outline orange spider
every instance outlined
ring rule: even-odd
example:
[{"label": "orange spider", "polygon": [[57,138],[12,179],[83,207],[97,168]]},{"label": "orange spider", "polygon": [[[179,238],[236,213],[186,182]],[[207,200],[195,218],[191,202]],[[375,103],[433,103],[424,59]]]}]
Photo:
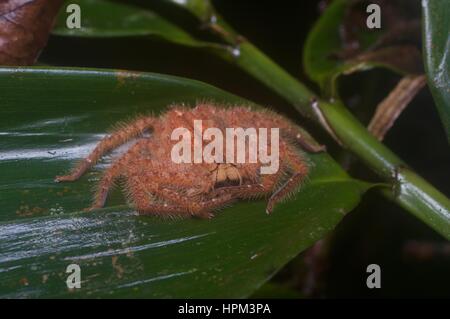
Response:
[{"label": "orange spider", "polygon": [[[139,213],[163,216],[193,216],[209,218],[213,216],[212,212],[229,204],[238,199],[246,199],[269,196],[266,212],[270,213],[275,205],[297,189],[309,172],[309,165],[299,147],[310,152],[321,152],[325,147],[315,143],[305,131],[279,115],[267,110],[253,110],[249,107],[232,107],[226,108],[208,103],[200,103],[193,109],[175,105],[159,117],[144,116],[126,124],[121,124],[117,130],[99,143],[90,155],[79,163],[68,175],[56,177],[55,182],[76,181],[105,154],[132,139],[137,139],[136,143],[117,159],[113,163],[104,173],[99,183],[93,204],[88,210],[97,209],[103,207],[110,189],[116,179],[121,178],[125,180],[125,189],[130,201]],[[207,128],[218,128],[225,136],[227,128],[265,128],[269,130],[276,128],[280,131],[278,170],[271,174],[260,174],[263,164],[259,158],[254,162],[222,162],[178,163],[173,161],[173,146],[180,141],[173,140],[173,132],[178,128],[185,128],[191,133],[189,139],[195,146],[196,131],[193,124],[195,120],[201,120],[203,124],[200,133],[203,134]],[[249,158],[251,150],[248,137],[245,141],[245,159]],[[239,146],[236,142],[233,146],[236,153]],[[152,132],[148,138],[143,135],[148,131]],[[268,139],[268,149],[274,144]],[[256,139],[261,135],[257,130]],[[226,153],[225,145],[222,152]]]}]

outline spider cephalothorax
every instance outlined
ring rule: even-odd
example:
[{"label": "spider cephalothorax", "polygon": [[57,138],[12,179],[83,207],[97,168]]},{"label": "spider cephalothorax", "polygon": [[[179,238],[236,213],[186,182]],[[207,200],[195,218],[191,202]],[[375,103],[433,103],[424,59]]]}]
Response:
[{"label": "spider cephalothorax", "polygon": [[[271,212],[275,204],[297,189],[308,173],[309,167],[299,148],[312,152],[322,151],[324,147],[315,143],[305,131],[282,117],[270,111],[253,110],[248,107],[223,107],[204,102],[191,109],[175,105],[159,117],[147,116],[140,117],[129,123],[120,125],[118,129],[99,143],[89,156],[78,164],[69,175],[56,177],[56,182],[77,180],[106,153],[135,138],[137,142],[113,162],[104,173],[99,183],[93,204],[90,209],[100,208],[104,206],[109,189],[117,178],[123,178],[125,182],[125,189],[131,203],[139,213],[166,216],[188,216],[211,217],[212,212],[236,200],[263,197],[268,197],[267,213]],[[211,153],[214,159],[220,159],[219,154],[228,154],[226,147],[231,145],[236,154],[243,149],[246,161],[229,161],[192,159],[191,153],[196,154],[194,149],[200,139],[210,128],[226,137],[229,128],[254,129],[255,140],[259,143],[263,141],[260,129],[266,130],[279,129],[279,140],[268,137],[267,151],[277,142],[278,156],[275,160],[277,169],[270,173],[262,174],[261,170],[266,162],[259,158],[250,162],[251,154],[255,149],[250,147],[251,135],[244,137],[244,144],[240,144],[233,138],[234,144],[224,142],[219,150],[219,144]],[[182,136],[193,146],[184,149],[185,161],[174,160],[174,154],[179,155],[173,148],[180,143],[174,132],[184,132]],[[200,130],[195,126],[198,121],[202,123]],[[148,131],[152,133],[148,136],[143,135]]]}]

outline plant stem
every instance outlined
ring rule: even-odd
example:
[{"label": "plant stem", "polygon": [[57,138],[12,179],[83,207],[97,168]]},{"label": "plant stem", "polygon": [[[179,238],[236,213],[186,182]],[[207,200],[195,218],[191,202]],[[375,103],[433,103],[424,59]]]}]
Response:
[{"label": "plant stem", "polygon": [[253,45],[246,41],[237,46],[233,54],[216,53],[229,61],[234,63],[286,99],[303,115],[318,120],[317,114],[312,107],[312,101],[316,101],[322,114],[333,133],[342,143],[346,148],[355,154],[366,164],[387,181],[393,182],[393,191],[382,191],[383,194],[420,219],[448,239],[450,239],[450,200],[422,178],[410,170],[406,169],[406,164],[368,132],[366,128],[339,102],[329,102],[318,99],[313,92],[284,70]]}]

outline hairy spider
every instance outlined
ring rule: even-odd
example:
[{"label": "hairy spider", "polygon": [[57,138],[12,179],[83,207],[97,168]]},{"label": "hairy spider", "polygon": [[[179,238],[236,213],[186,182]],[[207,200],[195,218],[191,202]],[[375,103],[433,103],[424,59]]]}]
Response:
[{"label": "hairy spider", "polygon": [[[310,152],[321,152],[325,147],[315,143],[305,131],[279,115],[267,110],[254,110],[249,107],[223,107],[209,103],[198,103],[195,108],[188,108],[178,105],[173,106],[165,113],[158,117],[142,116],[129,123],[120,124],[112,134],[100,141],[90,155],[79,163],[68,175],[55,177],[57,182],[77,180],[105,154],[132,139],[137,139],[136,143],[117,159],[113,163],[104,173],[98,185],[93,204],[88,210],[100,208],[104,206],[110,188],[119,177],[125,180],[125,192],[131,203],[139,213],[163,216],[195,216],[209,218],[213,216],[212,212],[239,199],[248,199],[260,197],[268,197],[267,214],[273,210],[274,205],[295,191],[308,174],[309,165],[300,149]],[[279,151],[276,165],[277,170],[269,174],[262,174],[263,163],[261,157],[252,162],[248,160],[253,150],[250,146],[251,134],[244,137],[244,144],[240,144],[232,137],[231,151],[237,151],[244,146],[245,161],[201,161],[198,157],[190,162],[173,161],[174,147],[181,142],[174,138],[174,132],[180,128],[185,128],[183,137],[192,144],[183,150],[184,156],[191,152],[198,143],[199,137],[203,141],[207,139],[203,134],[210,128],[215,128],[216,132],[226,135],[229,128],[255,128],[255,137],[260,147],[263,141],[261,132],[256,129],[263,128],[268,130],[279,129],[279,140],[267,138],[266,152],[277,142]],[[211,153],[214,159],[218,159],[220,154],[226,154],[226,147],[230,142],[226,145],[214,144],[218,146]],[[199,130],[194,126],[201,120],[202,125]],[[151,131],[150,135],[145,136],[146,131]],[[220,141],[216,135],[214,141]]]}]

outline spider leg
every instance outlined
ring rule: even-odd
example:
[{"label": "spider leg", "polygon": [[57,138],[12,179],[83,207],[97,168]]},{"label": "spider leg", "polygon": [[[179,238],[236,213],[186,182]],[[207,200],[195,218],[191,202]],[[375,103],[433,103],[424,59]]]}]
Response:
[{"label": "spider leg", "polygon": [[300,185],[304,178],[308,173],[309,168],[305,162],[293,151],[291,146],[288,145],[286,149],[286,159],[290,166],[295,172],[284,184],[273,193],[269,199],[268,204],[266,209],[266,213],[269,214],[272,212],[275,205],[276,204],[281,201],[294,191]]},{"label": "spider leg", "polygon": [[278,127],[284,135],[298,143],[303,149],[307,151],[312,153],[316,153],[321,152],[326,150],[326,146],[320,144],[315,141],[308,132],[291,122],[287,120],[276,114],[269,113],[267,114],[263,113],[264,121],[268,127]]},{"label": "spider leg", "polygon": [[105,204],[109,191],[114,184],[115,180],[120,177],[123,173],[124,169],[127,165],[128,160],[129,161],[130,157],[129,155],[125,155],[119,159],[110,167],[106,170],[97,186],[96,192],[95,192],[93,204],[88,208],[84,211],[91,211],[97,209],[102,208]]},{"label": "spider leg", "polygon": [[294,128],[296,132],[296,133],[292,134],[292,131],[288,133],[292,136],[290,137],[295,139],[304,150],[311,153],[318,153],[326,151],[326,146],[324,145],[319,144],[313,140],[311,136],[304,130],[300,128],[295,126]]},{"label": "spider leg", "polygon": [[147,141],[141,140],[135,144],[123,155],[115,161],[113,163],[104,173],[100,181],[97,186],[92,206],[84,210],[89,211],[103,207],[106,201],[109,191],[114,184],[115,180],[126,173],[130,174],[132,168],[136,169],[140,167],[138,163],[142,160],[140,157],[140,150]]},{"label": "spider leg", "polygon": [[161,197],[169,201],[171,201],[179,205],[185,209],[190,215],[203,218],[211,218],[214,216],[211,212],[230,203],[234,201],[232,194],[224,194],[218,198],[214,192],[212,196],[195,196],[196,198],[180,196],[179,192],[169,189],[165,189],[161,193],[156,194]]},{"label": "spider leg", "polygon": [[[163,208],[159,207],[152,207],[156,209],[160,209],[160,212],[178,215],[186,215],[209,219],[214,216],[211,212],[232,202],[233,198],[231,194],[226,194],[218,198],[214,197],[190,196],[185,196],[178,191],[167,188],[156,188],[150,191],[151,193],[164,200]],[[150,210],[148,204],[145,210],[146,211]]]},{"label": "spider leg", "polygon": [[214,193],[220,194],[231,194],[235,197],[242,199],[254,199],[262,197],[267,196],[280,179],[284,172],[282,169],[279,169],[277,173],[273,174],[266,175],[261,178],[261,183],[250,184],[235,186],[227,186],[218,188],[214,190]]},{"label": "spider leg", "polygon": [[127,190],[128,196],[136,210],[137,210],[139,214],[147,215],[168,216],[175,216],[186,215],[177,205],[170,203],[158,203],[154,201],[153,194],[148,188],[152,185],[143,183],[139,175],[134,175],[134,174],[127,177]]},{"label": "spider leg", "polygon": [[319,144],[313,140],[310,134],[301,128],[293,124],[290,123],[283,128],[288,136],[293,139],[305,150],[311,153],[317,153],[321,152],[326,151],[326,146]]},{"label": "spider leg", "polygon": [[[188,196],[180,196],[179,192],[175,190],[167,188],[161,189],[157,183],[145,183],[140,175],[128,176],[127,184],[129,196],[139,214],[144,214],[164,216],[194,216],[202,218],[213,218],[211,211],[219,208],[233,201],[232,196],[228,194],[219,198],[213,198],[197,196],[194,200]],[[154,198],[161,199],[163,203],[154,202]]]},{"label": "spider leg", "polygon": [[[161,198],[167,201],[172,202],[180,206],[185,208],[187,212],[193,215],[197,211],[201,210],[200,204],[195,202],[201,198],[201,196],[192,196],[192,198],[175,190],[164,187],[165,188],[155,190],[156,195]],[[196,195],[200,195],[200,193]]]},{"label": "spider leg", "polygon": [[78,179],[91,167],[106,153],[134,138],[144,133],[145,130],[153,126],[158,119],[151,117],[142,117],[117,129],[117,130],[107,137],[100,141],[94,150],[90,153],[88,157],[81,161],[68,175],[58,176],[55,179],[56,182],[69,181],[74,181]]}]

